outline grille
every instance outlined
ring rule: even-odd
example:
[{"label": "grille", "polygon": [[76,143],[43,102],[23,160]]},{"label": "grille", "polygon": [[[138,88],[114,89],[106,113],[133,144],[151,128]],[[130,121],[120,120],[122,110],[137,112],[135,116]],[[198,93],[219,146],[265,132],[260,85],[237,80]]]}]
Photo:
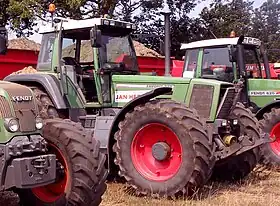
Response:
[{"label": "grille", "polygon": [[191,97],[190,104],[190,108],[192,108],[196,109],[198,113],[201,117],[208,118],[209,118],[211,110],[212,101],[213,97],[214,87],[209,85],[203,85],[195,84],[193,88],[193,91]]},{"label": "grille", "polygon": [[0,96],[0,112],[1,118],[5,118],[12,117],[12,112],[8,101],[7,100],[4,96]]},{"label": "grille", "polygon": [[227,88],[225,93],[221,101],[219,108],[217,117],[221,119],[226,119],[228,117],[231,107],[232,107],[234,98],[236,94],[235,89],[236,88]]},{"label": "grille", "polygon": [[[19,121],[20,127],[20,131],[24,132],[28,132],[36,130],[35,125],[35,119],[38,114],[38,110],[37,109],[33,98],[34,98],[32,93],[29,89],[24,86],[12,83],[4,83],[0,82],[0,87],[6,90],[6,91],[9,95],[12,101],[13,109],[14,107],[15,114]],[[14,102],[13,97],[20,97],[23,96],[32,96],[32,100],[30,101],[15,101]]]}]

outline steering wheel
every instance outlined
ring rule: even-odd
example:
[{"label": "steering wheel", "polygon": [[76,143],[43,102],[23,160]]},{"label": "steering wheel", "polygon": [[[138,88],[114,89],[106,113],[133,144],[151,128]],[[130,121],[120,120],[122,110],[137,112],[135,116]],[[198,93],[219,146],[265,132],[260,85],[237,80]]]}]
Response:
[{"label": "steering wheel", "polygon": [[82,68],[76,60],[75,58],[71,57],[64,57],[62,58],[64,61],[65,65],[71,65],[75,67],[77,74],[82,74]]}]

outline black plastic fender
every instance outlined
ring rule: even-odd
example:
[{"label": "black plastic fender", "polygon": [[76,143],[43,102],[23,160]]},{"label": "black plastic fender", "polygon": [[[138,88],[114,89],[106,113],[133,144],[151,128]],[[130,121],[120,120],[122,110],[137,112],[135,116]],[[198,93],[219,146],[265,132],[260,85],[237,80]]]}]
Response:
[{"label": "black plastic fender", "polygon": [[144,104],[150,100],[151,99],[158,96],[166,94],[172,92],[172,88],[168,87],[161,87],[152,90],[146,93],[135,98],[126,104],[118,113],[115,117],[112,124],[110,131],[110,133],[108,143],[108,154],[109,162],[108,160],[109,166],[110,169],[113,164],[114,159],[113,150],[114,138],[114,134],[118,129],[118,123],[124,119],[126,113],[127,113],[132,110],[134,110],[132,109],[138,105],[143,104]]},{"label": "black plastic fender", "polygon": [[264,113],[268,112],[273,108],[280,108],[280,100],[274,100],[274,101],[266,105],[259,110],[258,110],[256,114],[256,118],[259,120],[262,119],[263,115],[264,115]]},{"label": "black plastic fender", "polygon": [[28,74],[10,75],[4,78],[4,81],[7,81],[16,83],[28,86],[30,86],[30,84],[39,85],[43,87],[51,99],[57,109],[65,109],[68,107],[67,106],[61,92],[60,85],[58,79],[53,75],[49,74],[35,73],[31,73],[33,74]]}]

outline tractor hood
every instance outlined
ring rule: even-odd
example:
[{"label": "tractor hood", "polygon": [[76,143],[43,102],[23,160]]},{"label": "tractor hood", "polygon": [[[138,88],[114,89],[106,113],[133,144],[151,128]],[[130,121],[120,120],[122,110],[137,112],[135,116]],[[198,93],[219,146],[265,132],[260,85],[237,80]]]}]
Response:
[{"label": "tractor hood", "polygon": [[153,89],[160,87],[172,87],[173,89],[172,94],[163,95],[159,98],[171,98],[177,101],[185,102],[190,84],[198,84],[211,85],[215,87],[221,87],[222,85],[226,86],[230,86],[234,84],[208,79],[195,79],[176,77],[155,76],[133,75],[113,75],[112,79],[113,85],[113,91],[112,96],[114,106],[121,107],[136,97],[145,93]]},{"label": "tractor hood", "polygon": [[[0,126],[5,128],[1,128],[1,134],[0,143],[8,141],[12,136],[24,134],[28,134],[38,132],[35,126],[35,120],[39,113],[32,90],[29,88],[15,83],[0,81],[0,112],[1,116],[0,121]],[[4,122],[5,118],[14,118],[18,119],[19,123],[19,132],[11,133],[7,131],[4,126]]]},{"label": "tractor hood", "polygon": [[250,100],[254,103],[259,107],[263,107],[269,103],[269,102],[273,102],[275,100],[280,100],[280,80],[266,79],[249,79],[248,82],[248,92]]}]

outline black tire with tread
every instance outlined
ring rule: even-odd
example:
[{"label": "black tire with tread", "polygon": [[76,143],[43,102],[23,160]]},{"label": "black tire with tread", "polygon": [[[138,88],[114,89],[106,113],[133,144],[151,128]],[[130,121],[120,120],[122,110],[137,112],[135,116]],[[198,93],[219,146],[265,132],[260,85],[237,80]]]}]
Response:
[{"label": "black tire with tread", "polygon": [[[260,159],[260,151],[258,146],[252,150],[249,150],[243,153],[236,156],[231,156],[222,160],[217,162],[214,168],[213,173],[213,179],[223,180],[228,181],[234,181],[239,180],[247,176],[256,166]],[[241,133],[260,138],[260,132],[261,134],[259,123],[251,111],[242,104],[238,102],[235,108],[234,108],[230,117],[232,119],[237,119],[241,127]]]},{"label": "black tire with tread", "polygon": [[[213,144],[210,140],[210,138],[206,131],[206,125],[204,121],[200,119],[195,110],[190,109],[179,103],[171,100],[155,100],[139,106],[135,107],[133,111],[126,114],[125,119],[119,123],[119,129],[114,135],[116,142],[114,145],[113,149],[116,154],[115,163],[120,167],[119,175],[125,178],[130,186],[132,186],[137,194],[148,195],[155,197],[174,197],[178,195],[190,195],[198,188],[202,187],[210,177],[215,160],[213,153]],[[130,154],[130,146],[135,132],[140,129],[143,125],[156,122],[166,125],[175,132],[181,143],[183,150],[181,167],[175,176],[164,182],[158,182],[150,181],[143,177],[135,168],[132,162]]]},{"label": "black tire with tread", "polygon": [[108,174],[108,170],[105,167],[106,156],[99,151],[100,142],[93,139],[91,134],[84,129],[81,124],[73,122],[69,120],[64,120],[55,118],[57,119],[51,119],[45,120],[45,125],[43,130],[43,134],[47,141],[55,145],[60,151],[63,154],[68,166],[70,179],[72,181],[65,190],[65,195],[60,197],[56,202],[48,203],[43,202],[40,200],[33,194],[31,189],[17,190],[22,206],[62,206],[66,205],[85,206],[98,206],[102,200],[102,196],[106,190],[107,186],[105,183],[106,178]]},{"label": "black tire with tread", "polygon": [[[272,108],[271,111],[264,114],[262,119],[259,121],[263,132],[266,133],[270,134],[270,133],[272,129],[276,124],[280,123],[280,109],[278,108]],[[267,166],[278,167],[280,166],[280,156],[275,153],[272,149],[269,142],[260,147],[261,161],[261,163]]]},{"label": "black tire with tread", "polygon": [[59,114],[56,109],[52,101],[48,95],[47,93],[36,87],[31,87],[35,95],[39,109],[40,115],[43,119],[56,118],[60,117],[59,116]]}]

